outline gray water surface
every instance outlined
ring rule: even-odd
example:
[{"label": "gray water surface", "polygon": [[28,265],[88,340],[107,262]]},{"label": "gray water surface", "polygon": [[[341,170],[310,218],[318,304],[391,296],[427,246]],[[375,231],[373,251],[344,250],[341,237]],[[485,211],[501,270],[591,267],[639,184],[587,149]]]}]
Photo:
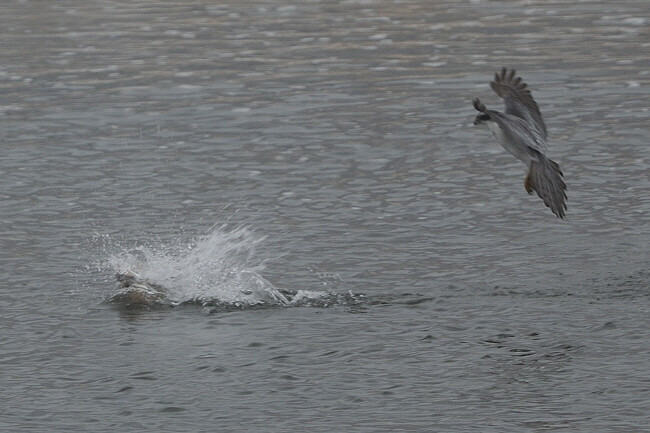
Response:
[{"label": "gray water surface", "polygon": [[[649,8],[640,1],[325,1],[238,1],[224,6],[203,0],[173,1],[5,1],[0,7],[0,325],[0,431],[431,432],[642,432],[650,425],[650,257],[649,132],[650,65]],[[472,97],[479,96],[489,108],[502,109],[487,83],[501,66],[515,67],[530,86],[547,122],[550,156],[561,164],[569,189],[567,218],[558,221],[538,198],[523,191],[524,167],[501,148],[486,130],[473,127]],[[147,310],[106,302],[116,290],[115,273],[131,267],[171,291],[170,303]],[[339,301],[253,309],[245,297],[278,289]],[[236,297],[236,308],[214,308]]]}]

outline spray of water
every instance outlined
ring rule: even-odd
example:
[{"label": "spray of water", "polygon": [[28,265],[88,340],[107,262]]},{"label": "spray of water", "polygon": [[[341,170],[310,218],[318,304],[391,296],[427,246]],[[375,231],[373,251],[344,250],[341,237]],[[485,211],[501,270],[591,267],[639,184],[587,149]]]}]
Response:
[{"label": "spray of water", "polygon": [[263,239],[244,226],[230,229],[225,226],[215,226],[208,234],[188,243],[161,244],[154,246],[138,247],[113,256],[109,260],[110,267],[117,274],[134,274],[138,282],[150,287],[163,288],[165,302],[172,304],[194,302],[206,305],[217,303],[237,305],[254,305],[258,304],[279,305],[286,305],[291,303],[286,294],[277,289],[260,274],[264,267],[264,261],[256,257],[256,248]]},{"label": "spray of water", "polygon": [[146,308],[155,305],[199,304],[216,311],[235,308],[240,309],[261,306],[301,306],[324,307],[335,305],[359,306],[367,302],[363,294],[287,289],[278,289],[261,275],[267,261],[260,258],[256,248],[265,238],[242,226],[233,228],[226,225],[215,226],[205,235],[191,241],[155,242],[129,249],[115,244],[108,236],[99,235],[104,249],[121,251],[96,265],[96,270],[105,275],[117,275],[116,289],[107,297],[108,301],[129,307]]}]

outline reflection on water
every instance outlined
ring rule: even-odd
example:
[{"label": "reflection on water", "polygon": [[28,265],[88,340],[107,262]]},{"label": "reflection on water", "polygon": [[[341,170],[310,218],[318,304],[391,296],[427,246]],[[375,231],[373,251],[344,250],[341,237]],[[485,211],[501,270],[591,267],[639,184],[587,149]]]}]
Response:
[{"label": "reflection on water", "polygon": [[[200,0],[162,2],[105,0],[41,2],[25,0],[2,3],[0,18],[0,144],[0,224],[4,325],[9,342],[0,350],[2,369],[11,379],[3,388],[14,409],[0,427],[62,430],[79,421],[103,430],[146,428],[136,406],[167,418],[157,428],[194,431],[206,425],[269,431],[328,431],[362,422],[374,431],[410,430],[450,430],[519,431],[523,429],[638,430],[644,421],[642,378],[649,369],[641,347],[647,336],[648,178],[648,11],[638,1],[540,2],[450,1],[241,1],[222,4]],[[142,244],[167,245],[187,238],[177,232],[201,235],[220,220],[249,225],[267,237],[256,257],[271,258],[258,273],[270,287],[383,296],[417,295],[433,301],[410,305],[391,300],[351,315],[348,309],[278,309],[205,316],[180,309],[123,324],[111,309],[95,306],[114,289],[113,275],[90,266]],[[487,84],[493,73],[503,66],[516,68],[532,89],[548,125],[550,154],[564,168],[569,196],[567,219],[558,222],[537,198],[524,193],[524,169],[484,132],[472,127],[474,95],[495,108],[500,103]],[[117,239],[112,248],[96,248],[97,236]]]}]

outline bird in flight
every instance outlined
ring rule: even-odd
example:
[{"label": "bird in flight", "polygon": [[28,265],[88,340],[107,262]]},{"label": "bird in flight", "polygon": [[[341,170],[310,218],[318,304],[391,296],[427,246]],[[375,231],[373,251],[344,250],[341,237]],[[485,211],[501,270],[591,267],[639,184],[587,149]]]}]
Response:
[{"label": "bird in flight", "polygon": [[567,197],[563,174],[558,164],[546,156],[547,146],[547,131],[541,114],[538,107],[526,85],[514,70],[503,68],[500,73],[496,73],[494,80],[489,83],[497,95],[504,99],[505,105],[505,113],[487,109],[483,103],[476,97],[473,101],[473,106],[479,112],[474,121],[475,125],[486,124],[495,137],[506,150],[527,165],[528,172],[524,182],[524,187],[529,194],[536,193],[558,218],[563,218],[565,214]]}]

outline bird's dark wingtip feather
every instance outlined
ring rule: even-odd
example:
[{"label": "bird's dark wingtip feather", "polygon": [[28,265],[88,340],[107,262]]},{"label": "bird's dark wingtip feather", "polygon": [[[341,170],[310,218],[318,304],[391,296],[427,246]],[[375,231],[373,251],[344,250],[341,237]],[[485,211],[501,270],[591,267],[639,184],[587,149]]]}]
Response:
[{"label": "bird's dark wingtip feather", "polygon": [[474,107],[477,111],[485,113],[487,110],[487,109],[484,104],[480,101],[478,97],[475,97],[473,100],[473,105]]}]

